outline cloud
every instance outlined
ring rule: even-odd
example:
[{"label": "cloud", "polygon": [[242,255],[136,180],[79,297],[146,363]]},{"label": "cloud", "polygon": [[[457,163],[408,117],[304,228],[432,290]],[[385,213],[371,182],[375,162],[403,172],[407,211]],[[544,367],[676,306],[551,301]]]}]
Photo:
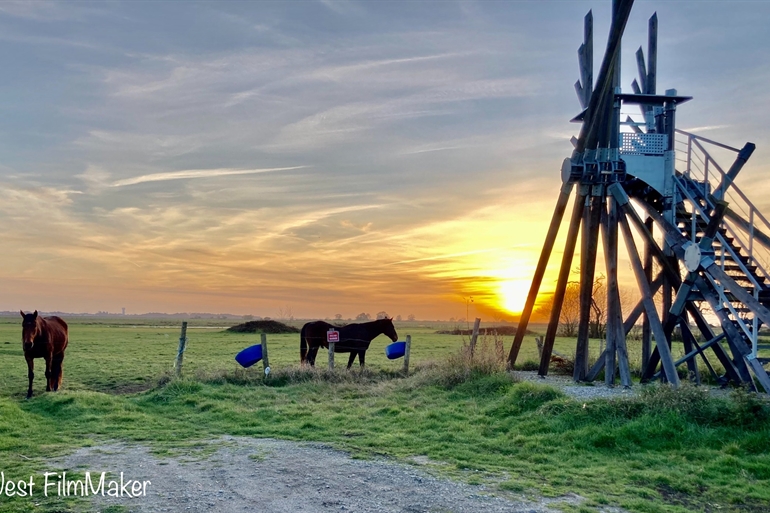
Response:
[{"label": "cloud", "polygon": [[187,170],[180,171],[166,172],[150,174],[116,181],[110,185],[114,187],[120,187],[141,184],[141,183],[163,181],[184,179],[211,178],[225,176],[254,174],[301,169],[308,166],[293,166],[291,167],[268,168],[258,169],[229,169],[225,168],[221,169]]}]

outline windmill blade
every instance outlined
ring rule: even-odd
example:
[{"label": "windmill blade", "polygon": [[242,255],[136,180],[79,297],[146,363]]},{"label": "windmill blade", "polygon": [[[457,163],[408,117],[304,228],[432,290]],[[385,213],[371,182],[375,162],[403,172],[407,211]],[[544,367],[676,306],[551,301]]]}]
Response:
[{"label": "windmill blade", "polygon": [[595,149],[599,130],[606,113],[601,112],[609,96],[614,95],[612,84],[621,39],[633,5],[633,0],[618,0],[617,7],[611,26],[607,47],[596,82],[596,86],[591,95],[584,122],[578,137],[578,143],[572,157],[582,153],[587,149]]},{"label": "windmill blade", "polygon": [[647,91],[647,72],[644,57],[644,52],[640,46],[636,53],[636,57],[639,76],[640,81],[641,85],[641,90]]}]

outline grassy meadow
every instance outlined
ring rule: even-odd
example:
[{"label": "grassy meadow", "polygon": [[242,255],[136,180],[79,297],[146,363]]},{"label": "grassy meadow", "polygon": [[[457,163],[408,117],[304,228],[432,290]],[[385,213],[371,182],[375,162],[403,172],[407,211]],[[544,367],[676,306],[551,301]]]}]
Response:
[{"label": "grassy meadow", "polygon": [[[472,362],[462,354],[463,336],[435,334],[438,325],[417,322],[396,324],[401,339],[412,335],[411,375],[399,375],[403,360],[389,361],[384,356],[385,337],[376,338],[367,354],[367,371],[345,372],[346,355],[338,355],[336,372],[299,370],[299,335],[268,335],[271,377],[264,381],[260,364],[244,371],[232,359],[240,349],[259,342],[259,335],[223,332],[233,321],[190,320],[182,380],[171,377],[179,336],[180,322],[121,319],[70,319],[70,343],[65,360],[63,391],[44,393],[44,362],[36,360],[35,398],[25,400],[27,378],[20,340],[20,319],[0,318],[0,467],[7,477],[19,478],[52,470],[45,458],[113,439],[148,444],[160,455],[196,450],[202,442],[225,434],[326,442],[359,457],[385,456],[405,461],[417,456],[428,458],[428,470],[474,484],[484,483],[505,493],[557,497],[573,492],[588,498],[581,506],[560,503],[565,511],[598,511],[608,504],[636,512],[770,511],[770,405],[759,397],[739,392],[728,398],[711,398],[700,389],[688,386],[675,394],[666,387],[646,387],[639,398],[577,402],[551,387],[516,381],[497,358],[506,355],[512,339],[483,338],[479,356]],[[0,511],[88,511],[88,503],[75,500],[1,497]],[[519,362],[536,361],[534,336],[527,336]],[[574,342],[559,338],[555,350],[571,356]],[[319,353],[319,368],[325,365],[325,353]]]}]

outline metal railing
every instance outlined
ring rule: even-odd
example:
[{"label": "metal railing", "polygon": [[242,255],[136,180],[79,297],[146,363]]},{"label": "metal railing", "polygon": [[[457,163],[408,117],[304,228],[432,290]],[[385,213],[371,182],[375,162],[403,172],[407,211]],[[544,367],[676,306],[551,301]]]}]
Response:
[{"label": "metal railing", "polygon": [[677,129],[677,166],[682,174],[701,185],[704,198],[709,199],[710,195],[720,192],[729,205],[730,210],[723,224],[737,245],[749,259],[748,265],[757,267],[757,275],[765,277],[770,285],[770,223],[735,183],[725,179],[726,173],[706,148],[710,146],[738,154],[740,150],[718,142]]}]

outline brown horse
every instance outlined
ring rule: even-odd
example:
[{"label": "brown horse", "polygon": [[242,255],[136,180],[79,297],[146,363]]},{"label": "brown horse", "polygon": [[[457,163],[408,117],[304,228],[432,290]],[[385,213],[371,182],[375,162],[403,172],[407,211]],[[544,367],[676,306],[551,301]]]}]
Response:
[{"label": "brown horse", "polygon": [[365,364],[365,353],[373,339],[383,333],[395,342],[398,338],[396,331],[390,318],[386,318],[364,323],[354,324],[338,327],[322,321],[307,322],[301,329],[300,353],[302,365],[307,364],[314,366],[317,353],[320,347],[328,348],[327,335],[328,331],[333,330],[339,332],[339,340],[335,345],[334,353],[351,353],[346,368],[350,369],[357,355],[362,368]]},{"label": "brown horse", "polygon": [[44,358],[46,365],[45,375],[47,380],[46,391],[57,391],[62,382],[64,353],[68,343],[68,327],[64,320],[55,316],[44,318],[37,313],[26,314],[20,310],[23,319],[22,326],[22,342],[24,354],[28,367],[28,375],[29,383],[27,399],[33,395],[32,385],[34,377],[34,358]]}]

